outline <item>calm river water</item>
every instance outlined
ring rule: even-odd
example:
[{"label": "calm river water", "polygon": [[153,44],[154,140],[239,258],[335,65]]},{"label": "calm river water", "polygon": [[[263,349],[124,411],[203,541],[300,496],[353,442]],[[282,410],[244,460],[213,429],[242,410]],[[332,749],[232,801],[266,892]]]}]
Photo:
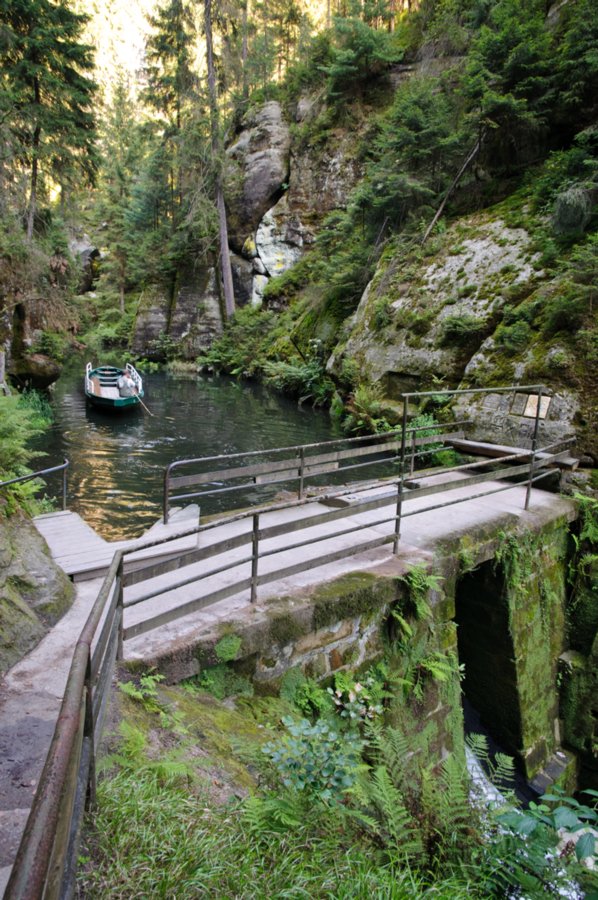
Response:
[{"label": "calm river water", "polygon": [[[163,470],[168,463],[178,459],[263,449],[332,439],[340,434],[326,411],[298,407],[296,402],[260,385],[216,377],[182,377],[162,373],[144,375],[145,401],[153,416],[139,409],[120,416],[103,413],[88,406],[83,391],[84,359],[72,359],[51,393],[55,423],[38,445],[47,455],[38,461],[40,467],[58,464],[65,458],[70,459],[68,507],[79,513],[98,533],[110,540],[139,536],[161,516]],[[48,477],[48,493],[56,497],[60,492],[60,475]],[[202,513],[216,512],[219,508],[217,498],[207,498],[202,504]],[[241,507],[245,497],[235,494]]]}]

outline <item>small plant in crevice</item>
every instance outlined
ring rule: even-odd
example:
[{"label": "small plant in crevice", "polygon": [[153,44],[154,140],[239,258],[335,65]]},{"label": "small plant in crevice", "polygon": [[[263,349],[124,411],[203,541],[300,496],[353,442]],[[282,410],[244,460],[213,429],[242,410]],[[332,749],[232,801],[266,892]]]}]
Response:
[{"label": "small plant in crevice", "polygon": [[148,713],[155,713],[159,715],[161,726],[166,729],[170,729],[180,734],[186,734],[187,730],[182,723],[182,714],[177,710],[171,709],[159,696],[157,687],[164,679],[164,675],[153,670],[142,674],[137,681],[118,682],[118,686],[122,693],[141,704]]},{"label": "small plant in crevice", "polygon": [[241,648],[242,640],[238,635],[231,633],[223,636],[216,644],[214,648],[215,655],[220,662],[228,662],[236,659]]},{"label": "small plant in crevice", "polygon": [[253,696],[253,686],[247,677],[238,673],[230,664],[237,659],[243,640],[237,635],[231,633],[225,635],[215,644],[214,653],[218,661],[217,664],[203,668],[197,679],[191,679],[188,683],[191,690],[198,688],[213,694],[216,698],[221,700],[230,696]]},{"label": "small plant in crevice", "polygon": [[382,662],[372,667],[357,680],[351,673],[340,672],[335,675],[334,687],[328,687],[327,691],[339,715],[353,725],[361,725],[377,718],[383,714],[386,701],[392,696],[388,686],[392,677],[386,664]]},{"label": "small plant in crevice", "polygon": [[[408,606],[407,611],[414,615],[417,620],[421,620],[431,618],[432,612],[428,599],[430,593],[440,591],[443,578],[429,572],[424,564],[418,564],[409,569],[407,573],[397,580],[406,585]],[[396,610],[391,612],[396,618]]]}]

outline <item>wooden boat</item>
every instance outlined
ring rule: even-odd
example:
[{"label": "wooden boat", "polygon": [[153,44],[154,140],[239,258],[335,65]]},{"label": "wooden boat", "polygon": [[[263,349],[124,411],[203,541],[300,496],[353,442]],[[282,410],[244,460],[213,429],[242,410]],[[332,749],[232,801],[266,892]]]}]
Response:
[{"label": "wooden boat", "polygon": [[[92,368],[92,364],[88,362],[86,366],[84,388],[85,395],[93,405],[102,409],[119,411],[134,408],[140,405],[141,399],[144,395],[141,377],[135,368],[128,362],[124,368],[105,365]],[[132,394],[128,395],[121,394],[120,380],[128,375],[134,385]]]}]

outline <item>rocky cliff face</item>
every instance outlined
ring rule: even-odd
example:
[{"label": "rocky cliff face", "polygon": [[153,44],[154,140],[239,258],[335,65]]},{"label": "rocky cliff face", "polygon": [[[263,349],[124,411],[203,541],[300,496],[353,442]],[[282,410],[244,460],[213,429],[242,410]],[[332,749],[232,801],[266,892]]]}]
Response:
[{"label": "rocky cliff face", "polygon": [[71,604],[74,596],[73,586],[63,571],[56,567],[43,540],[30,521],[21,516],[14,516],[9,519],[0,519],[0,676],[41,640],[48,629],[64,614]]},{"label": "rocky cliff face", "polygon": [[[313,103],[305,99],[298,104],[293,123],[288,121],[279,102],[271,101],[248,113],[241,130],[228,148],[225,182],[234,288],[236,305],[261,304],[264,290],[270,278],[281,274],[294,265],[313,242],[323,215],[346,204],[348,194],[360,176],[360,167],[355,157],[355,138],[348,130],[336,129],[314,143],[309,140],[310,123],[317,112]],[[140,302],[132,349],[140,355],[160,356],[169,342],[175,342],[179,352],[191,359],[207,348],[222,328],[221,304],[216,271],[199,267],[181,272],[173,301],[157,288],[144,294]]]},{"label": "rocky cliff face", "polygon": [[58,378],[62,367],[46,351],[44,344],[44,333],[51,332],[74,335],[76,331],[76,314],[70,309],[67,301],[74,283],[83,276],[75,255],[69,259],[59,254],[47,256],[34,245],[26,260],[12,259],[7,256],[0,259],[0,354],[3,359],[7,380],[13,379],[20,387],[46,388]]},{"label": "rocky cliff face", "polygon": [[[560,289],[559,277],[544,271],[531,229],[510,225],[508,203],[457,221],[423,248],[415,248],[411,253],[387,251],[328,362],[328,370],[338,375],[345,359],[357,364],[362,378],[380,384],[386,397],[397,399],[402,392],[446,388],[545,384],[551,394],[546,420],[541,427],[546,443],[577,436],[578,452],[598,458],[598,451],[591,413],[594,404],[583,394],[592,378],[576,348],[575,330],[564,332],[557,343],[542,331],[543,311]],[[477,439],[528,444],[534,422],[506,395],[494,394],[460,401],[460,416],[475,421]],[[582,417],[580,411],[585,406],[591,416]]]}]

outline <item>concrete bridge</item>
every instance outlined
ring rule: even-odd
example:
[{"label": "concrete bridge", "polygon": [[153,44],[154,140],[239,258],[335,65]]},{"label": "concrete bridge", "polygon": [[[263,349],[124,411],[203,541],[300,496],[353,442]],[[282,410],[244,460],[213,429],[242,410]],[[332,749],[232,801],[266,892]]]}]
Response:
[{"label": "concrete bridge", "polygon": [[[155,666],[173,683],[218,664],[218,643],[226,633],[239,637],[239,653],[230,664],[250,675],[259,690],[274,691],[291,668],[320,679],[379,658],[384,647],[393,647],[404,680],[415,688],[390,711],[409,733],[425,732],[432,760],[462,749],[463,729],[459,664],[465,665],[464,691],[539,790],[554,779],[571,775],[572,759],[563,751],[558,712],[557,664],[564,647],[565,579],[569,525],[578,515],[574,502],[534,486],[563,456],[547,448],[545,454],[502,448],[501,463],[473,462],[459,469],[330,489],[200,524],[193,508],[135,541],[111,544],[100,539],[72,512],[55,513],[35,520],[55,559],[76,580],[76,603],[35,651],[8,673],[0,711],[0,742],[8,751],[0,768],[0,785],[6,797],[0,817],[4,838],[0,861],[6,879],[36,792],[47,798],[52,783],[44,764],[62,703],[73,691],[72,652],[87,621],[85,677],[93,730],[81,732],[81,741],[97,742],[116,655],[133,668]],[[429,661],[440,656],[449,661],[446,679],[430,678]],[[424,596],[415,597],[413,570],[423,574]],[[18,869],[40,852],[31,840]],[[409,621],[409,638],[395,623]],[[36,801],[33,815],[45,821]],[[8,896],[27,896],[11,889]]]}]

